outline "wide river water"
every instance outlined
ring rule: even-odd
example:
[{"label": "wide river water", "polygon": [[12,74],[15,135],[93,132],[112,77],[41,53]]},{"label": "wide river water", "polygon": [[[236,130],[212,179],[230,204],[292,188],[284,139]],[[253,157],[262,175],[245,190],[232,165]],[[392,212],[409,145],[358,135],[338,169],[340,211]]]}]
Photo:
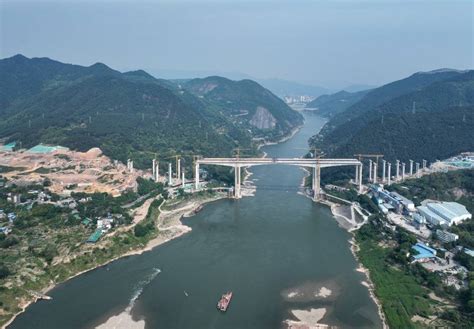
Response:
[{"label": "wide river water", "polygon": [[[147,328],[181,329],[228,328],[244,329],[249,328],[281,328],[284,320],[292,317],[290,311],[294,309],[327,308],[327,313],[321,322],[345,328],[381,328],[376,306],[369,296],[367,288],[361,284],[365,276],[356,271],[357,263],[350,251],[349,240],[350,234],[339,227],[326,206],[320,205],[297,193],[304,173],[299,167],[274,165],[251,168],[257,191],[255,197],[245,197],[238,201],[227,199],[208,204],[195,216],[184,220],[192,228],[192,232],[145,253],[120,259],[61,284],[48,293],[54,300],[34,303],[10,325],[8,329],[57,329],[93,328],[129,308],[134,320],[144,320]],[[263,147],[270,157],[297,157],[304,153],[308,139],[322,127],[324,120],[317,116],[305,113],[306,124],[294,137],[283,143]],[[216,303],[222,293],[232,289],[234,295],[228,311],[222,314],[216,310]],[[314,297],[323,286],[333,293],[325,299]]]}]

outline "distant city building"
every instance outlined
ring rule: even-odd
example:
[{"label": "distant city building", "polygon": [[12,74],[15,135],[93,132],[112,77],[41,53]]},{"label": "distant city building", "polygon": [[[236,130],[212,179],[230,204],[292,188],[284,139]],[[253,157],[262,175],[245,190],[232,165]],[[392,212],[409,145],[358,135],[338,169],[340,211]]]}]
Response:
[{"label": "distant city building", "polygon": [[285,103],[290,104],[304,103],[308,103],[315,99],[315,97],[306,95],[301,95],[297,96],[284,96],[284,99]]},{"label": "distant city building", "polygon": [[454,224],[458,224],[465,220],[473,218],[471,214],[467,211],[466,207],[458,203],[454,202],[428,202],[423,206],[417,208],[419,213],[429,222],[434,225],[449,226]]},{"label": "distant city building", "polygon": [[456,234],[448,232],[444,230],[437,229],[436,231],[436,235],[439,240],[445,243],[448,243],[453,242],[459,239],[459,236]]}]

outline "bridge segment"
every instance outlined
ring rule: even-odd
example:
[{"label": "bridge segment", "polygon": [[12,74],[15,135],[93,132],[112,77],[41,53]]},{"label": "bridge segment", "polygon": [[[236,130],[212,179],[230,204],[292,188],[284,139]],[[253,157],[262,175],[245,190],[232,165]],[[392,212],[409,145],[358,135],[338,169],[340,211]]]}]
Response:
[{"label": "bridge segment", "polygon": [[241,168],[262,165],[273,165],[277,164],[284,165],[292,165],[302,167],[312,168],[312,180],[313,200],[315,201],[319,200],[321,192],[320,185],[320,176],[321,168],[347,166],[356,166],[356,171],[355,182],[358,184],[360,193],[362,190],[362,162],[356,159],[341,159],[319,158],[200,158],[195,161],[195,187],[197,191],[199,188],[199,171],[200,165],[215,165],[233,167],[235,174],[234,197],[237,199],[241,198]]}]

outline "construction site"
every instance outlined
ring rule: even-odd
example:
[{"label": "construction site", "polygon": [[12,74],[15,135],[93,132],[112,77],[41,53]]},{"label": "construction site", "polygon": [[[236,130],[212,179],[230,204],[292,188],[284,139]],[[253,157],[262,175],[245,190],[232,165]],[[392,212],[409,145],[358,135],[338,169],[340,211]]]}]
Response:
[{"label": "construction site", "polygon": [[83,192],[87,193],[104,192],[117,196],[127,190],[136,190],[137,185],[136,178],[145,174],[141,171],[133,169],[133,164],[127,166],[117,161],[104,156],[99,148],[93,148],[86,152],[73,151],[63,147],[46,146],[41,144],[27,150],[13,151],[6,147],[0,147],[0,174],[16,185],[29,185],[46,181],[50,182],[49,190],[59,195],[68,195],[72,192]]}]

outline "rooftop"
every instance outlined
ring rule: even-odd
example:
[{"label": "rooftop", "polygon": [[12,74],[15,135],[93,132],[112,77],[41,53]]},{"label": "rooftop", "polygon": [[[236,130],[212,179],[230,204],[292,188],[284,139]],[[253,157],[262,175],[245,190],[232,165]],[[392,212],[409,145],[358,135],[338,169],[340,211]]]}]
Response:
[{"label": "rooftop", "polygon": [[26,151],[29,153],[42,153],[40,154],[50,153],[59,150],[67,150],[67,148],[59,146],[51,146],[40,144],[39,144]]},{"label": "rooftop", "polygon": [[426,206],[419,206],[417,209],[424,215],[426,215],[437,220],[440,223],[446,223],[446,219],[445,219],[434,212],[429,208]]},{"label": "rooftop", "polygon": [[13,149],[16,145],[16,143],[14,142],[11,143],[3,145],[0,145],[0,151],[12,151]]},{"label": "rooftop", "polygon": [[424,258],[432,258],[436,257],[436,250],[425,245],[421,243],[417,243],[411,248],[414,250],[418,252],[418,254],[417,255],[413,255],[413,258],[416,260]]}]

